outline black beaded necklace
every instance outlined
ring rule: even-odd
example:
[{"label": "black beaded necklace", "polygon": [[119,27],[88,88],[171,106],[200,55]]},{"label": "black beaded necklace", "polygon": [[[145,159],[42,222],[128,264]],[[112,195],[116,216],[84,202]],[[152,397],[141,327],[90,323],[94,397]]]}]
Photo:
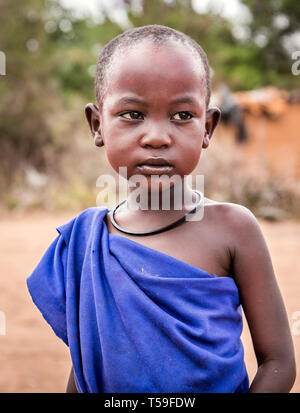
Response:
[{"label": "black beaded necklace", "polygon": [[199,201],[196,205],[195,208],[176,221],[161,228],[149,231],[141,232],[135,232],[127,230],[119,226],[116,222],[114,218],[117,209],[127,201],[126,199],[117,204],[113,211],[109,215],[112,224],[115,228],[124,233],[131,235],[135,235],[139,236],[150,235],[160,233],[170,229],[173,228],[181,223],[186,219],[187,215],[196,213],[200,208],[202,204],[203,197],[202,193],[196,190],[193,191],[199,196]]}]

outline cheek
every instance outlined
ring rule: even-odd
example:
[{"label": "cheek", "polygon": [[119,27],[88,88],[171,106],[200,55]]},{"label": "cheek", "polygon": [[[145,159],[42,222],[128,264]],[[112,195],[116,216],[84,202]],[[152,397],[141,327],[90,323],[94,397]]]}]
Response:
[{"label": "cheek", "polygon": [[115,139],[116,136],[118,136],[117,131],[111,126],[109,121],[107,121],[107,116],[103,116],[105,117],[101,120],[101,132],[103,139],[106,156],[110,164],[115,171],[118,172],[118,168],[123,165],[124,159],[124,151],[122,150],[120,140]]},{"label": "cheek", "polygon": [[180,165],[181,163],[181,168],[184,172],[185,175],[192,173],[197,166],[201,156],[203,139],[204,130],[198,130],[195,133],[185,137],[185,144],[182,144],[179,152],[181,160]]},{"label": "cheek", "polygon": [[190,151],[186,151],[186,153],[183,153],[182,160],[182,169],[184,169],[184,174],[187,175],[192,173],[197,166],[200,159],[201,152],[201,148],[197,147],[193,147]]},{"label": "cheek", "polygon": [[106,147],[106,155],[108,160],[110,164],[117,173],[120,166],[127,166],[123,163],[125,162],[124,155],[124,151],[121,151],[116,148],[116,147],[109,144],[106,144],[105,149]]},{"label": "cheek", "polygon": [[108,161],[111,166],[118,174],[120,173],[119,168],[126,167],[126,178],[132,173],[131,170],[132,166],[131,163],[130,151],[127,145],[126,147],[120,142],[112,138],[108,140],[110,141],[105,143],[104,147],[106,151],[106,156]]}]

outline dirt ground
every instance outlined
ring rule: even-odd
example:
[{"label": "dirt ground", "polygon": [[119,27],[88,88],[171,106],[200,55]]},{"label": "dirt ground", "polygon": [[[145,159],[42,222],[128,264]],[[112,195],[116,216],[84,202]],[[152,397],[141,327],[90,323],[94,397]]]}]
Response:
[{"label": "dirt ground", "polygon": [[[75,213],[52,214],[44,212],[36,212],[23,215],[14,215],[2,216],[0,220],[0,256],[1,266],[0,289],[0,363],[1,367],[0,388],[0,393],[65,392],[67,380],[71,364],[67,348],[62,341],[56,337],[33,304],[26,288],[25,280],[34,268],[49,244],[56,235],[55,227],[69,220]],[[292,331],[298,366],[300,362],[300,285],[299,268],[300,222],[287,221],[277,223],[261,222],[261,226],[270,250],[277,278],[285,303]],[[255,375],[256,364],[246,323],[242,337],[245,348],[245,359],[250,379]],[[299,375],[291,392],[300,392],[300,378]]]}]

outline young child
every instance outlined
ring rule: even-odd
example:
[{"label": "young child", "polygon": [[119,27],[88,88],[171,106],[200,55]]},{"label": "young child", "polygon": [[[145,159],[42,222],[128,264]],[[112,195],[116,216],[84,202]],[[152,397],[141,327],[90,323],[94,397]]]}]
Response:
[{"label": "young child", "polygon": [[[120,167],[126,168],[128,180],[135,175],[143,177],[142,191],[150,196],[147,204],[151,206],[151,193],[162,194],[164,189],[160,186],[153,192],[151,177],[177,177],[168,187],[171,196],[170,209],[166,211],[159,200],[159,208],[130,208],[131,195],[112,212],[105,207],[91,207],[57,228],[58,234],[27,281],[33,300],[55,332],[70,348],[72,367],[67,391],[132,393],[269,392],[289,392],[295,379],[295,366],[292,341],[284,305],[277,285],[268,251],[257,221],[248,209],[240,205],[218,202],[205,198],[201,205],[201,193],[193,191],[184,178],[194,170],[200,158],[202,148],[207,148],[220,116],[218,108],[209,108],[210,92],[209,68],[206,55],[199,45],[186,35],[165,26],[154,25],[136,28],[125,32],[108,43],[99,56],[96,79],[97,106],[88,103],[85,112],[97,147],[104,146],[110,164],[118,173]],[[258,365],[257,373],[250,387],[244,361],[243,347],[240,338],[242,327],[241,306],[249,325]],[[172,206],[178,184],[183,184],[184,191],[200,206],[194,214],[202,214],[200,219],[185,219],[191,209],[185,204],[179,209]]]}]

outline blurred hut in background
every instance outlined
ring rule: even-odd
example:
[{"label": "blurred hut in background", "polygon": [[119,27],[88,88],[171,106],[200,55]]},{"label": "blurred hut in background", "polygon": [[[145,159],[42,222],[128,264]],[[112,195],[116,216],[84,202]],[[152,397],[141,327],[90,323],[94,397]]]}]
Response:
[{"label": "blurred hut in background", "polygon": [[[262,217],[270,219],[277,219],[299,213],[300,143],[299,121],[300,117],[300,90],[287,91],[269,87],[249,91],[232,93],[226,84],[221,84],[214,94],[211,102],[221,108],[222,116],[221,122],[217,129],[210,149],[211,154],[205,155],[206,161],[202,171],[210,174],[207,188],[212,192],[212,196],[227,197],[227,201],[246,202]],[[218,176],[221,171],[221,177],[218,183]]]},{"label": "blurred hut in background", "polygon": [[245,92],[239,92],[232,94],[228,91],[228,98],[223,94],[219,102],[219,106],[222,111],[222,122],[220,133],[223,139],[230,139],[234,134],[236,142],[245,154],[249,161],[255,162],[259,160],[272,170],[271,171],[284,177],[296,178],[300,178],[300,90],[290,91],[279,90],[271,87]]}]

